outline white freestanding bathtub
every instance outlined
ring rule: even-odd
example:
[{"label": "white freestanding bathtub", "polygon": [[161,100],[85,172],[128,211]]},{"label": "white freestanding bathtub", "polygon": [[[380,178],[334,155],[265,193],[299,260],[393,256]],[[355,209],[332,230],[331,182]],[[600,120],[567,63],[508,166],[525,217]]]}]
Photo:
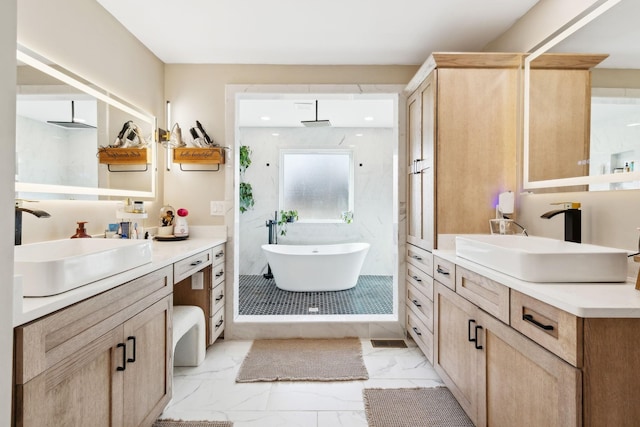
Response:
[{"label": "white freestanding bathtub", "polygon": [[282,245],[264,244],[262,248],[266,256],[278,288],[289,291],[306,292],[346,290],[356,285],[365,258],[370,247],[369,243],[347,243],[343,244],[321,245]]}]

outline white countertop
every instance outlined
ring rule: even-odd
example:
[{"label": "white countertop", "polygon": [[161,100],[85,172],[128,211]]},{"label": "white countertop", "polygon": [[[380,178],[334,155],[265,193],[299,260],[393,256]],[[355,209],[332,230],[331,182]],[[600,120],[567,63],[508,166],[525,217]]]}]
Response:
[{"label": "white countertop", "polygon": [[13,293],[17,293],[14,304],[13,327],[21,325],[83,300],[181,260],[188,257],[226,242],[226,238],[205,237],[197,238],[191,238],[181,241],[152,241],[152,258],[151,262],[124,272],[57,295],[46,297],[34,297],[22,298],[21,289],[19,283],[19,276]]},{"label": "white countertop", "polygon": [[433,254],[443,259],[475,272],[515,290],[570,313],[583,318],[640,318],[640,291],[635,289],[635,282],[629,281],[625,283],[537,283],[524,281],[507,275],[457,256],[454,250],[434,250]]}]

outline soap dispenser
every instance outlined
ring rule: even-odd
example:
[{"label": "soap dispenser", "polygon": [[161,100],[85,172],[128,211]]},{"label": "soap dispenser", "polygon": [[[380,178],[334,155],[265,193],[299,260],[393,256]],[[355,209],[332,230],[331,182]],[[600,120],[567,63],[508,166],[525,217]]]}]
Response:
[{"label": "soap dispenser", "polygon": [[79,221],[81,222],[77,222],[78,227],[76,230],[76,234],[70,237],[73,238],[89,238],[93,237],[86,233],[84,226],[87,222],[85,221]]}]

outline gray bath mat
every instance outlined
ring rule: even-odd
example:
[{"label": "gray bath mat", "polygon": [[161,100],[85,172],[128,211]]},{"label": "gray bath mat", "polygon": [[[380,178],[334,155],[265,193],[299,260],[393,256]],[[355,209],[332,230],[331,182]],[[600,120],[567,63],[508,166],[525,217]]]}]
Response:
[{"label": "gray bath mat", "polygon": [[233,422],[227,421],[193,421],[171,420],[157,420],[151,427],[233,427]]},{"label": "gray bath mat", "polygon": [[432,388],[377,389],[364,389],[363,392],[366,415],[369,427],[473,427],[473,424],[451,393],[446,387]]},{"label": "gray bath mat", "polygon": [[294,339],[260,340],[254,341],[250,350],[243,362],[236,379],[237,382],[281,381],[339,381],[368,379],[368,373],[363,360],[360,340],[355,338],[345,339]]}]

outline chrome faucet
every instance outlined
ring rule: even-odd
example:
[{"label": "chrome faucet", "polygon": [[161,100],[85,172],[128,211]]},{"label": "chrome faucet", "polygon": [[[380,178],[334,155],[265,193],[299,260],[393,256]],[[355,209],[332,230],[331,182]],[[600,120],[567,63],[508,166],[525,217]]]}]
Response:
[{"label": "chrome faucet", "polygon": [[15,245],[21,245],[22,237],[22,212],[29,213],[39,218],[47,218],[51,215],[45,211],[41,210],[33,210],[22,207],[20,201],[16,201],[15,206]]},{"label": "chrome faucet", "polygon": [[552,210],[541,215],[541,218],[549,219],[559,214],[564,214],[564,240],[571,242],[581,243],[581,218],[580,203],[574,202],[561,202],[559,203],[551,203],[554,205],[562,205],[561,209]]}]

